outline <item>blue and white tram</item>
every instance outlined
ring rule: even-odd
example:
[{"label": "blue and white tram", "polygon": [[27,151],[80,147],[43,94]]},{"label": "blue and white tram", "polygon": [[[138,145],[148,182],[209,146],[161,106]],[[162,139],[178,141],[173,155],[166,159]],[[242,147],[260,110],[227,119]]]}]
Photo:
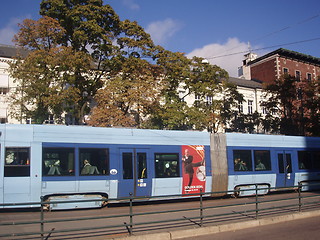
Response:
[{"label": "blue and white tram", "polygon": [[[255,194],[255,185],[264,188],[258,193],[267,194],[271,188],[296,186],[300,183],[320,182],[320,138],[231,133],[221,134],[211,134],[205,132],[110,128],[99,128],[83,126],[21,125],[2,124],[0,128],[0,203],[30,203],[39,202],[41,195],[46,199],[58,201],[70,199],[74,200],[99,197],[108,199],[125,198],[130,196],[157,197],[169,195],[204,192],[226,192],[242,196]],[[51,209],[97,207],[101,202],[85,202],[72,204],[55,204]]]},{"label": "blue and white tram", "polygon": [[[188,131],[169,131],[111,128],[98,128],[82,126],[16,125],[0,125],[1,139],[0,203],[39,202],[40,196],[56,201],[69,199],[73,200],[98,197],[102,196],[110,199],[130,197],[129,195],[146,197],[173,194],[180,194],[183,192],[182,146],[202,146],[203,159],[210,160],[209,133]],[[203,188],[211,189],[210,161],[207,160]],[[84,206],[80,206],[78,202],[74,207],[95,207],[86,202]],[[57,209],[67,207],[59,204],[52,207]]]},{"label": "blue and white tram", "polygon": [[[255,194],[256,185],[263,190],[258,191],[264,195],[275,188],[282,189],[288,187],[298,186],[300,184],[305,185],[303,190],[310,190],[307,184],[313,183],[315,188],[320,181],[320,138],[310,137],[294,136],[251,134],[227,133],[225,134],[216,134],[211,137],[212,167],[212,171],[213,191],[229,191],[241,196]],[[220,180],[220,185],[214,184]],[[220,169],[216,174],[215,169]]]}]

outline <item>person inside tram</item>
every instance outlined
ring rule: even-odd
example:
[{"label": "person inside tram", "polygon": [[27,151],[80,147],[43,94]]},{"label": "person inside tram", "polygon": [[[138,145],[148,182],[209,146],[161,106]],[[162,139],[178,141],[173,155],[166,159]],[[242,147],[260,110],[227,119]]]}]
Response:
[{"label": "person inside tram", "polygon": [[234,161],[234,169],[237,171],[246,171],[247,169],[246,163],[239,158],[236,158]]},{"label": "person inside tram", "polygon": [[257,171],[261,170],[259,171],[263,170],[266,170],[266,168],[264,164],[262,163],[260,159],[258,159],[257,162],[255,170],[259,170]]},{"label": "person inside tram", "polygon": [[47,175],[61,175],[60,168],[60,160],[55,160],[53,164],[50,165],[50,168]]},{"label": "person inside tram", "polygon": [[81,171],[81,175],[87,175],[100,174],[96,166],[92,166],[88,160],[86,158],[83,163],[84,165]]}]

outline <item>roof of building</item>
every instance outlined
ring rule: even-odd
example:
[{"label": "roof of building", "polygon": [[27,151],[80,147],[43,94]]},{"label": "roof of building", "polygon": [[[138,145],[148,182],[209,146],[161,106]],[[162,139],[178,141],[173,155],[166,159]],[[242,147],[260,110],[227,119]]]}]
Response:
[{"label": "roof of building", "polygon": [[305,62],[310,63],[317,65],[320,65],[320,58],[314,57],[310,55],[308,55],[293,51],[282,48],[280,48],[278,49],[260,57],[248,63],[249,65],[260,61],[271,56],[278,54],[281,56],[282,56],[294,59]]},{"label": "roof of building", "polygon": [[229,77],[229,82],[234,84],[235,85],[240,87],[253,88],[258,88],[262,89],[262,83],[260,81],[256,80],[249,80],[241,78]]},{"label": "roof of building", "polygon": [[25,57],[27,55],[27,51],[22,49],[15,46],[6,45],[0,44],[0,57],[8,58],[12,58],[16,57],[20,55],[23,57]]}]

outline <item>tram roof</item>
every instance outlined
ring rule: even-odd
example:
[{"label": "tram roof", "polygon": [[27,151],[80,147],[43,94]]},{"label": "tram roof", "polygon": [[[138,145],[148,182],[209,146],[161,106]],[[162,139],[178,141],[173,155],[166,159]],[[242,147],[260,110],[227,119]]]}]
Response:
[{"label": "tram roof", "polygon": [[31,125],[5,124],[0,126],[0,131],[2,132],[1,140],[9,141],[13,142],[17,141],[36,142],[49,142],[72,143],[85,143],[108,144],[146,144],[150,145],[154,144],[159,145],[210,145],[210,136],[209,132],[191,131],[153,130],[149,129],[110,128],[83,126],[47,125]]},{"label": "tram roof", "polygon": [[239,133],[226,133],[227,146],[252,147],[270,147],[293,148],[320,148],[320,138],[318,137],[293,136],[281,135],[254,134]]}]

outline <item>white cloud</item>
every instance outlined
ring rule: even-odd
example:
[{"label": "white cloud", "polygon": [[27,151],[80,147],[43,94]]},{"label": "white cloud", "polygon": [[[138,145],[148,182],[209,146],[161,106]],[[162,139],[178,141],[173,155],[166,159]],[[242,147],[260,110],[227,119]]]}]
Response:
[{"label": "white cloud", "polygon": [[203,46],[202,48],[196,49],[189,53],[187,57],[191,58],[194,56],[206,58],[210,64],[214,64],[219,66],[224,69],[228,72],[230,76],[234,77],[238,77],[238,67],[242,66],[242,61],[244,58],[244,54],[248,52],[249,48],[248,47],[248,43],[241,42],[236,38],[229,38],[226,43],[221,44],[215,43]]},{"label": "white cloud", "polygon": [[14,43],[12,41],[12,40],[14,36],[19,30],[18,23],[22,23],[24,19],[32,17],[30,16],[32,15],[28,15],[20,18],[11,18],[9,22],[8,22],[6,26],[0,29],[0,44],[14,45]]},{"label": "white cloud", "polygon": [[140,7],[136,2],[135,4],[134,0],[123,0],[122,3],[127,7],[132,10],[139,10],[140,8]]},{"label": "white cloud", "polygon": [[16,18],[14,18],[10,20],[10,21],[4,28],[0,29],[0,43],[3,44],[13,45],[13,44],[12,40],[15,34],[17,33],[18,29],[17,24],[23,20]]},{"label": "white cloud", "polygon": [[174,20],[170,18],[168,18],[162,21],[156,21],[149,24],[146,29],[146,32],[150,34],[152,38],[153,41],[157,44],[163,44],[179,30],[181,29],[182,25],[179,21]]}]

